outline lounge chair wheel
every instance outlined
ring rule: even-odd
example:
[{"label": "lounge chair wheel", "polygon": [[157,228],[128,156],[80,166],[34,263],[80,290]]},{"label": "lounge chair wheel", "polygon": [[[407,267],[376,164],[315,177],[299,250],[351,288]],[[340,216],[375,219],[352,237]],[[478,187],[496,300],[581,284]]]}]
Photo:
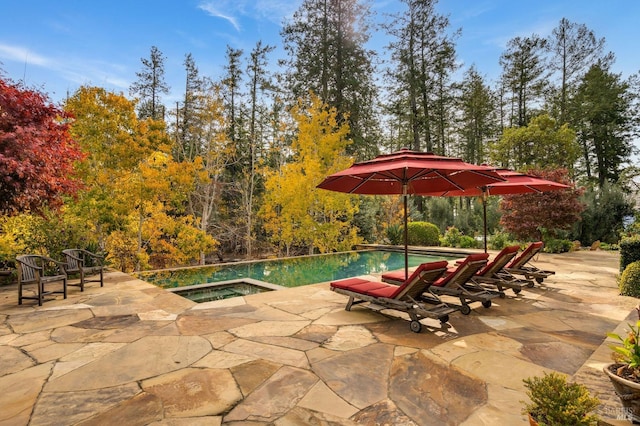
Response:
[{"label": "lounge chair wheel", "polygon": [[460,309],[460,311],[463,315],[467,315],[470,314],[471,310],[470,306],[465,304],[463,304]]},{"label": "lounge chair wheel", "polygon": [[536,282],[540,284],[541,283],[543,282],[544,278],[540,277],[536,277],[535,280]]},{"label": "lounge chair wheel", "polygon": [[519,294],[521,291],[521,289],[519,288],[514,288],[513,290],[515,294]]},{"label": "lounge chair wheel", "polygon": [[484,300],[486,301],[482,301],[482,306],[486,308],[490,308],[492,305],[492,301],[490,300]]},{"label": "lounge chair wheel", "polygon": [[533,288],[534,287],[534,283],[533,281],[531,282],[527,285],[529,288]]},{"label": "lounge chair wheel", "polygon": [[449,320],[449,315],[445,315],[439,318],[439,319],[442,324],[447,323]]},{"label": "lounge chair wheel", "polygon": [[506,298],[506,295],[504,291],[500,291],[499,293],[499,297],[502,298]]},{"label": "lounge chair wheel", "polygon": [[410,327],[411,331],[419,334],[422,328],[422,324],[418,321],[414,321],[416,320],[410,322]]}]

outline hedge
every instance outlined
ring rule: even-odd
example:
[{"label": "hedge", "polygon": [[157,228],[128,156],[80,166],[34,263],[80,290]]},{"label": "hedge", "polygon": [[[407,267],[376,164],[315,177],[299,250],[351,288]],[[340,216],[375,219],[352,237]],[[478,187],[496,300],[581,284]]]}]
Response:
[{"label": "hedge", "polygon": [[626,266],[620,278],[619,283],[620,294],[625,296],[640,297],[640,261],[634,261]]},{"label": "hedge", "polygon": [[427,246],[439,246],[440,237],[439,228],[434,224],[427,222],[410,222],[408,225],[408,245]]},{"label": "hedge", "polygon": [[619,245],[620,247],[620,272],[624,271],[627,266],[633,262],[640,260],[640,235],[633,235],[635,236],[623,238]]}]

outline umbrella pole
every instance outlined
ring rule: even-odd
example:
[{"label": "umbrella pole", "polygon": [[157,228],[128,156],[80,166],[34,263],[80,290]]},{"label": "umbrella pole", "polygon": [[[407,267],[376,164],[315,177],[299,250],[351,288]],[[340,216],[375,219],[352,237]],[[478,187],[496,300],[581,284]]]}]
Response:
[{"label": "umbrella pole", "polygon": [[404,214],[404,245],[405,267],[405,282],[408,278],[408,230],[407,207],[407,185],[403,183],[403,192]]},{"label": "umbrella pole", "polygon": [[486,207],[487,197],[487,192],[486,188],[483,188],[482,202],[483,208],[483,214],[484,236],[484,252],[487,253],[487,211]]}]

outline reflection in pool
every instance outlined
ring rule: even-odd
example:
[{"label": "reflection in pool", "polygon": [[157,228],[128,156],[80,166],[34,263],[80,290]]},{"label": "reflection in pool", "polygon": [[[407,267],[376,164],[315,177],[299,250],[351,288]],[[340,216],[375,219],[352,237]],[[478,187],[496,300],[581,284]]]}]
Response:
[{"label": "reflection in pool", "polygon": [[[135,274],[141,279],[163,288],[171,288],[247,278],[253,279],[287,287],[293,287],[329,281],[368,274],[377,274],[391,270],[404,268],[404,252],[399,252],[375,250],[373,251],[360,251],[259,261],[233,263],[156,271],[142,272]],[[409,266],[415,266],[425,262],[452,258],[439,254],[426,255],[420,254],[409,254]]]}]

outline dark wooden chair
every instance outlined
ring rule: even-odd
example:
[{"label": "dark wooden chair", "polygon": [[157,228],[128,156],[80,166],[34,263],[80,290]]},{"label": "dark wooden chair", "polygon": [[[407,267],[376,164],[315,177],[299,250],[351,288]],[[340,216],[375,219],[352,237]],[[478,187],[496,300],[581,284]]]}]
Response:
[{"label": "dark wooden chair", "polygon": [[[63,263],[54,260],[49,257],[29,254],[16,257],[16,262],[18,273],[18,283],[19,299],[18,304],[21,305],[23,299],[29,299],[38,300],[38,305],[42,306],[45,295],[56,293],[63,294],[65,299],[67,298],[67,276],[65,272]],[[37,296],[23,296],[23,287],[27,284],[35,284],[37,287]],[[44,287],[56,282],[62,282],[62,290],[48,290]]]},{"label": "dark wooden chair", "polygon": [[[81,249],[67,249],[62,251],[65,257],[65,270],[68,275],[72,275],[76,274],[80,276],[80,281],[78,285],[83,292],[84,290],[84,285],[88,282],[99,282],[102,288],[104,284],[103,278],[104,266],[104,260],[103,256]],[[91,276],[98,276],[94,278],[88,279]],[[77,284],[69,284],[73,285]]]}]

